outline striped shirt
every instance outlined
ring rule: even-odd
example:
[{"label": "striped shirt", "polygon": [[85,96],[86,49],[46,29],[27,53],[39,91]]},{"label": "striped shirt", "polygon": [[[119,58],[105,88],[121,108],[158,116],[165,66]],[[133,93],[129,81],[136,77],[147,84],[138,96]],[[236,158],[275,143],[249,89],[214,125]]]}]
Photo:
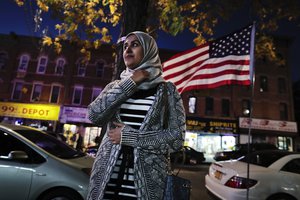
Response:
[{"label": "striped shirt", "polygon": [[[120,155],[115,166],[109,182],[107,185],[104,197],[104,199],[112,199],[133,200],[138,198],[135,192],[134,180],[133,169],[133,148],[128,146],[122,146]],[[123,123],[130,126],[135,129],[139,129],[148,111],[152,105],[155,97],[154,95],[157,89],[158,88],[154,88],[146,91],[142,90],[138,91],[134,94],[121,105],[120,116]]]}]

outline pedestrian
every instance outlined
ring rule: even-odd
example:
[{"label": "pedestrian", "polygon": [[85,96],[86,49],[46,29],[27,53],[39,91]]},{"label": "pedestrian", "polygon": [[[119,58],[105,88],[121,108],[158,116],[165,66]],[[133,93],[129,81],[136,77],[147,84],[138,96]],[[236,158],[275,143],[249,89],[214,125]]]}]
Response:
[{"label": "pedestrian", "polygon": [[156,42],[148,33],[137,31],[127,35],[124,41],[123,52],[123,57],[126,68],[121,74],[120,80],[116,80],[108,84],[97,98],[88,106],[89,118],[92,122],[100,126],[107,124],[107,130],[102,140],[96,156],[91,175],[88,196],[88,200],[113,199],[120,199],[124,200],[128,199],[159,200],[163,198],[168,166],[168,152],[181,150],[183,143],[183,138],[185,131],[185,114],[181,97],[173,83],[169,82],[165,82],[162,76],[162,67]]},{"label": "pedestrian", "polygon": [[78,136],[76,142],[76,150],[81,151],[83,151],[83,144],[84,134],[84,130],[85,130],[83,126],[80,126],[78,129],[78,133],[77,131]]}]

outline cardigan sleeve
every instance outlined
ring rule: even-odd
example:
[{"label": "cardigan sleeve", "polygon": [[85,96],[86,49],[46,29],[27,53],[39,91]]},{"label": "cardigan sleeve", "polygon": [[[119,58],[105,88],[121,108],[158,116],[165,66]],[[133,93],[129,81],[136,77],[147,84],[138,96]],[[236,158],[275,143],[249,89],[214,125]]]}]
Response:
[{"label": "cardigan sleeve", "polygon": [[131,128],[130,126],[125,126],[122,131],[122,144],[123,144],[139,148],[146,151],[152,151],[156,153],[166,153],[166,150],[176,151],[182,148],[186,126],[185,121],[185,113],[182,100],[180,95],[174,85],[170,83],[167,83],[168,102],[163,106],[167,106],[167,113],[168,117],[167,124],[167,128],[161,130],[151,131],[147,131],[139,132],[139,130]]},{"label": "cardigan sleeve", "polygon": [[109,120],[110,121],[113,116],[116,112],[118,107],[131,95],[135,92],[137,87],[134,81],[130,78],[119,81],[120,80],[109,83],[100,94],[88,107],[88,115],[90,120],[94,123],[101,126],[106,124]]}]

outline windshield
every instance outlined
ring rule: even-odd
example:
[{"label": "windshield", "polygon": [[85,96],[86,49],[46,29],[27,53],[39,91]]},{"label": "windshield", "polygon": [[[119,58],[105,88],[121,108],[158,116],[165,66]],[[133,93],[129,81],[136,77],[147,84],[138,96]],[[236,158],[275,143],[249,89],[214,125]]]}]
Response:
[{"label": "windshield", "polygon": [[287,155],[291,154],[291,152],[283,151],[260,151],[262,152],[257,152],[249,154],[249,156],[244,156],[239,159],[239,161],[244,162],[248,162],[248,158],[250,164],[258,165],[260,166],[267,167],[274,163],[274,162]]},{"label": "windshield", "polygon": [[77,151],[69,146],[65,143],[58,140],[54,137],[45,133],[39,132],[41,131],[29,130],[19,130],[15,131],[17,132],[31,141],[41,148],[53,155],[60,158],[66,159],[70,159],[83,156],[86,155],[82,152]]}]

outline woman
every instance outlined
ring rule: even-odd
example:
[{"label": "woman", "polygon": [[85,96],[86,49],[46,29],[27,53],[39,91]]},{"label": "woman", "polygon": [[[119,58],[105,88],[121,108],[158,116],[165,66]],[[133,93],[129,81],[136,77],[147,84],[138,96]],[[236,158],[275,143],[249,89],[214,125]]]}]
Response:
[{"label": "woman", "polygon": [[108,124],[108,128],[99,148],[97,154],[94,164],[90,180],[90,185],[88,197],[89,200],[111,199],[135,199],[156,200],[163,199],[163,195],[165,186],[168,164],[167,154],[171,151],[177,151],[182,147],[185,128],[185,115],[181,98],[174,85],[169,82],[165,82],[161,75],[162,69],[156,42],[151,36],[143,32],[138,31],[127,34],[124,44],[123,58],[127,69],[121,73],[121,80],[117,80],[107,85],[100,95],[88,107],[90,120],[94,123],[100,126]]}]

